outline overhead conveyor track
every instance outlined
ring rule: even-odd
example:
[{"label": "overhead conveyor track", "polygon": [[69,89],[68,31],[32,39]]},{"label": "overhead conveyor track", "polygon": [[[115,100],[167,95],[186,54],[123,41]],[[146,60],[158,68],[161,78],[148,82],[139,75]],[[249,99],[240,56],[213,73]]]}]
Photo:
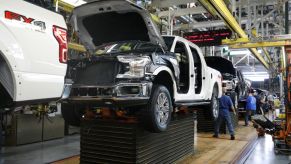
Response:
[{"label": "overhead conveyor track", "polygon": [[[247,48],[262,47],[279,47],[287,45],[291,45],[291,41],[287,40],[285,41],[276,41],[260,42],[249,43],[235,44],[230,44],[229,47],[232,48],[236,49],[237,48]],[[227,44],[225,41],[224,44]]]},{"label": "overhead conveyor track", "polygon": [[[214,15],[214,14],[219,16],[231,30],[237,33],[240,38],[243,38],[248,39],[248,37],[244,31],[240,26],[236,20],[232,15],[223,1],[224,0],[199,0],[199,1],[210,13]],[[259,53],[256,48],[249,48],[249,49],[253,54],[263,65],[266,69],[269,69],[270,66],[269,65],[263,57]]]}]

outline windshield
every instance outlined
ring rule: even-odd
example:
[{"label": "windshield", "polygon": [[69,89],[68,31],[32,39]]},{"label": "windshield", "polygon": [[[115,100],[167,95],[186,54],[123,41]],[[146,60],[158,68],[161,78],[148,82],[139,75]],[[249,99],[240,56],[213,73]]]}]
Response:
[{"label": "windshield", "polygon": [[162,50],[160,46],[153,44],[149,42],[133,41],[127,41],[125,42],[116,42],[104,44],[100,46],[97,47],[95,53],[96,51],[96,55],[110,54],[117,53],[137,52],[162,52]]}]

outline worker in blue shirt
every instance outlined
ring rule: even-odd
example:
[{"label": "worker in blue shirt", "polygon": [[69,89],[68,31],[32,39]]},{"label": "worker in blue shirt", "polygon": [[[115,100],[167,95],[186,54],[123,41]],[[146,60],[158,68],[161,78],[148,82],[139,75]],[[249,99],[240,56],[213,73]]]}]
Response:
[{"label": "worker in blue shirt", "polygon": [[227,127],[231,136],[231,140],[233,140],[235,139],[233,126],[231,120],[230,113],[230,109],[236,114],[231,98],[229,96],[225,95],[226,89],[225,87],[222,88],[223,94],[219,101],[219,115],[215,123],[215,126],[214,133],[213,137],[218,138],[218,137],[220,126],[223,120],[227,121],[226,122]]},{"label": "worker in blue shirt", "polygon": [[245,126],[248,126],[249,120],[251,120],[251,117],[250,116],[254,115],[256,110],[256,98],[252,95],[254,94],[254,90],[252,89],[250,89],[249,93],[249,97],[248,95],[246,102],[246,107],[245,122]]}]

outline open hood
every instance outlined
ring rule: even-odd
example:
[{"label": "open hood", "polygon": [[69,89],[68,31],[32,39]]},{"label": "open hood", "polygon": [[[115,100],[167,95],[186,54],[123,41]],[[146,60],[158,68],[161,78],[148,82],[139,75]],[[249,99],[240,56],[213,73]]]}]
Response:
[{"label": "open hood", "polygon": [[222,57],[214,56],[207,56],[209,57],[205,57],[206,64],[210,67],[219,71],[221,74],[228,73],[234,76],[235,78],[236,76],[236,70],[233,65],[232,62]]},{"label": "open hood", "polygon": [[166,50],[167,48],[155,24],[152,20],[150,14],[144,9],[128,1],[122,0],[93,0],[88,3],[75,8],[72,13],[71,19],[71,23],[73,27],[77,33],[82,43],[86,48],[90,52],[94,52],[97,46],[108,43],[114,42],[135,40],[149,42],[161,45],[162,48]]}]

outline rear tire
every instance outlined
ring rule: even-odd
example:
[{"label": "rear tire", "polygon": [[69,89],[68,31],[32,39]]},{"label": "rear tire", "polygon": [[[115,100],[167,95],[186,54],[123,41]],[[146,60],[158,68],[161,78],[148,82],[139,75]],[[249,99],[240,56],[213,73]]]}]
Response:
[{"label": "rear tire", "polygon": [[67,104],[63,103],[62,105],[61,103],[61,112],[64,119],[67,124],[73,126],[80,126],[81,122],[81,119],[84,113],[82,109],[81,111],[81,108],[75,105],[71,104]]},{"label": "rear tire", "polygon": [[141,117],[142,123],[147,131],[158,133],[166,130],[170,122],[171,118],[171,114],[173,110],[171,97],[169,92],[167,88],[165,86],[159,85],[154,85],[153,87],[151,96],[148,105],[144,108],[142,109],[142,113]]}]

